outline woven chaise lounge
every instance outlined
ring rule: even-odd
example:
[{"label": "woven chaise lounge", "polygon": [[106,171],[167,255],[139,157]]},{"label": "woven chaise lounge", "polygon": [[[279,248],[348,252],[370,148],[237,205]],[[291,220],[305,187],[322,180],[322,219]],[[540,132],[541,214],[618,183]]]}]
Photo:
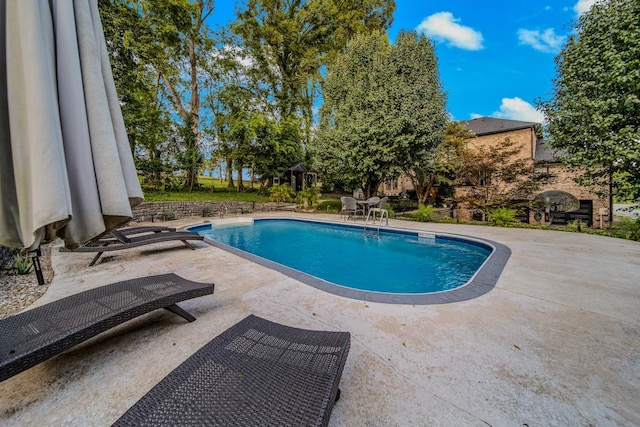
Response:
[{"label": "woven chaise lounge", "polygon": [[193,316],[178,306],[177,302],[214,293],[214,285],[187,280],[175,274],[164,274],[120,282],[85,291],[20,313],[0,321],[0,381],[3,381],[72,347],[100,333],[139,316],[160,308],[166,309],[182,317],[190,322],[196,320]]},{"label": "woven chaise lounge", "polygon": [[78,248],[73,250],[61,247],[60,252],[86,252],[97,253],[89,265],[93,267],[104,252],[123,250],[156,243],[171,241],[180,241],[191,249],[195,249],[188,241],[198,240],[203,241],[204,237],[195,232],[185,231],[176,231],[168,228],[165,230],[158,229],[154,231],[149,227],[144,227],[148,230],[141,230],[139,226],[133,229],[124,229],[112,231],[110,235],[105,236],[97,241]]},{"label": "woven chaise lounge", "polygon": [[245,426],[327,426],[335,402],[339,396],[339,383],[350,346],[350,334],[346,332],[313,331],[289,327],[251,315],[215,338],[180,365],[146,394],[116,422],[114,426],[165,426],[188,425]]}]

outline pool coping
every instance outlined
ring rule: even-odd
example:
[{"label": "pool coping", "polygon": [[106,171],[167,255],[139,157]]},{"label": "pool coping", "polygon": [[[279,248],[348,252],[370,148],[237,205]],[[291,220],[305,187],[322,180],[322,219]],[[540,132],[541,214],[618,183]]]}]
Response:
[{"label": "pool coping", "polygon": [[[434,232],[429,231],[432,235],[481,243],[492,248],[492,252],[467,283],[454,289],[431,293],[397,294],[362,290],[350,288],[327,281],[267,259],[205,237],[204,241],[212,246],[219,248],[260,265],[272,269],[285,275],[322,291],[347,298],[366,301],[393,304],[426,305],[454,303],[474,299],[491,291],[495,286],[511,254],[511,249],[505,245],[491,240],[452,233]],[[347,224],[333,221],[289,218],[285,217],[256,218],[262,220],[273,220],[277,219],[319,223],[360,228],[364,226]],[[386,232],[396,232],[418,234],[424,232],[396,227],[381,227],[379,229]],[[213,220],[185,227],[189,229],[201,226],[211,225],[217,220]],[[379,228],[367,226],[371,231]]]}]

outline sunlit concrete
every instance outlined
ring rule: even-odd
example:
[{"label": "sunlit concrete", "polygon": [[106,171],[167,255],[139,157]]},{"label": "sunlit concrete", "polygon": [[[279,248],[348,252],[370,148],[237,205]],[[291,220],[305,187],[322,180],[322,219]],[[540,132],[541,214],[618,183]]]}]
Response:
[{"label": "sunlit concrete", "polygon": [[[342,396],[332,412],[331,426],[489,425],[496,426],[523,426],[640,425],[640,243],[584,234],[448,224],[415,223],[391,220],[390,226],[462,234],[492,240],[508,246],[513,252],[494,290],[473,300],[441,305],[397,305],[353,300],[320,291],[281,274],[198,241],[194,252],[174,242],[107,254],[95,267],[87,267],[93,255],[53,252],[54,281],[38,305],[86,289],[140,276],[173,272],[195,281],[215,282],[215,294],[179,304],[198,318],[192,324],[164,310],[151,313],[103,334],[78,347],[0,383],[0,425],[109,425],[169,372],[215,336],[251,313],[278,322],[299,327],[352,332],[352,345],[341,383]],[[198,217],[169,222],[174,226],[198,223]],[[337,215],[312,215],[316,218],[340,220]],[[285,213],[289,216],[307,217],[311,214]]]}]

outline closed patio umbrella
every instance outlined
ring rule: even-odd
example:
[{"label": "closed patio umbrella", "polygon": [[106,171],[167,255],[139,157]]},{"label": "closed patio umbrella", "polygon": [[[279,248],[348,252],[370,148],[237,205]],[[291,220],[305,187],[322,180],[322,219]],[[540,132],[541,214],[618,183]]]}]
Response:
[{"label": "closed patio umbrella", "polygon": [[126,223],[132,216],[131,208],[143,201],[143,195],[137,177],[115,88],[96,0],[0,0],[0,245],[12,248],[35,248],[57,236],[63,238],[66,248],[74,248]]}]

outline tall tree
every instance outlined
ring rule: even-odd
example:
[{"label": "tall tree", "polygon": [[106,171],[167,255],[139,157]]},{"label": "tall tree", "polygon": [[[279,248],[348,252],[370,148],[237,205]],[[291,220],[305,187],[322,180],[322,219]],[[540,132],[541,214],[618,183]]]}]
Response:
[{"label": "tall tree", "polygon": [[127,0],[99,0],[98,4],[117,89],[132,152],[135,156],[137,168],[141,170],[155,183],[159,182],[161,172],[165,170],[167,161],[166,155],[167,151],[166,146],[171,134],[171,121],[169,112],[164,102],[158,73],[147,65],[139,54],[132,42],[134,29],[138,40],[148,40],[152,35],[142,23],[142,18]]},{"label": "tall tree", "polygon": [[386,176],[396,174],[400,171],[398,156],[399,147],[395,144],[400,141],[394,137],[393,130],[386,120],[390,117],[390,100],[388,96],[392,74],[388,65],[390,45],[385,33],[377,31],[355,36],[348,45],[344,55],[338,56],[328,71],[327,79],[324,85],[324,102],[320,111],[321,115],[316,144],[313,148],[316,164],[326,181],[341,182],[350,188],[362,188],[366,196],[373,194]]},{"label": "tall tree", "polygon": [[239,9],[236,21],[231,26],[233,33],[240,37],[240,42],[255,62],[254,73],[269,88],[276,107],[275,117],[284,121],[301,117],[308,136],[313,122],[312,108],[322,77],[320,70],[347,42],[355,34],[373,29],[386,29],[390,26],[395,5],[394,0],[247,0]]},{"label": "tall tree", "polygon": [[614,190],[624,187],[635,200],[640,200],[640,4],[637,0],[608,0],[595,3],[590,11],[580,16],[575,30],[556,59],[556,76],[554,80],[553,96],[550,100],[538,101],[538,107],[546,114],[548,131],[551,146],[558,150],[558,155],[567,165],[580,169],[579,183]]},{"label": "tall tree", "polygon": [[448,120],[445,108],[445,98],[439,78],[433,45],[427,38],[414,32],[400,32],[395,45],[391,46],[386,35],[380,31],[356,36],[348,45],[344,55],[338,56],[330,68],[324,88],[324,104],[321,109],[321,118],[315,151],[315,157],[321,170],[330,179],[339,180],[352,187],[361,187],[367,196],[374,194],[384,177],[408,173],[424,202],[428,193],[429,173],[433,168],[433,161],[436,150],[443,140]]},{"label": "tall tree", "polygon": [[400,148],[403,152],[398,154],[404,172],[411,180],[420,203],[424,204],[435,181],[437,162],[437,150],[443,141],[448,121],[448,115],[445,109],[446,101],[439,75],[437,60],[433,43],[424,36],[416,33],[401,31],[389,53],[389,67],[392,74],[388,92],[391,99],[391,108],[385,125],[393,128]]},{"label": "tall tree", "polygon": [[130,0],[142,18],[141,25],[150,36],[143,38],[137,37],[136,28],[131,29],[133,36],[131,42],[140,58],[157,72],[168,91],[173,107],[183,122],[175,128],[189,127],[194,136],[181,138],[190,161],[182,163],[187,177],[186,186],[190,189],[197,185],[198,170],[201,164],[194,160],[202,158],[200,146],[200,131],[202,118],[200,84],[207,70],[203,67],[205,58],[214,44],[206,20],[213,11],[214,0]]}]

